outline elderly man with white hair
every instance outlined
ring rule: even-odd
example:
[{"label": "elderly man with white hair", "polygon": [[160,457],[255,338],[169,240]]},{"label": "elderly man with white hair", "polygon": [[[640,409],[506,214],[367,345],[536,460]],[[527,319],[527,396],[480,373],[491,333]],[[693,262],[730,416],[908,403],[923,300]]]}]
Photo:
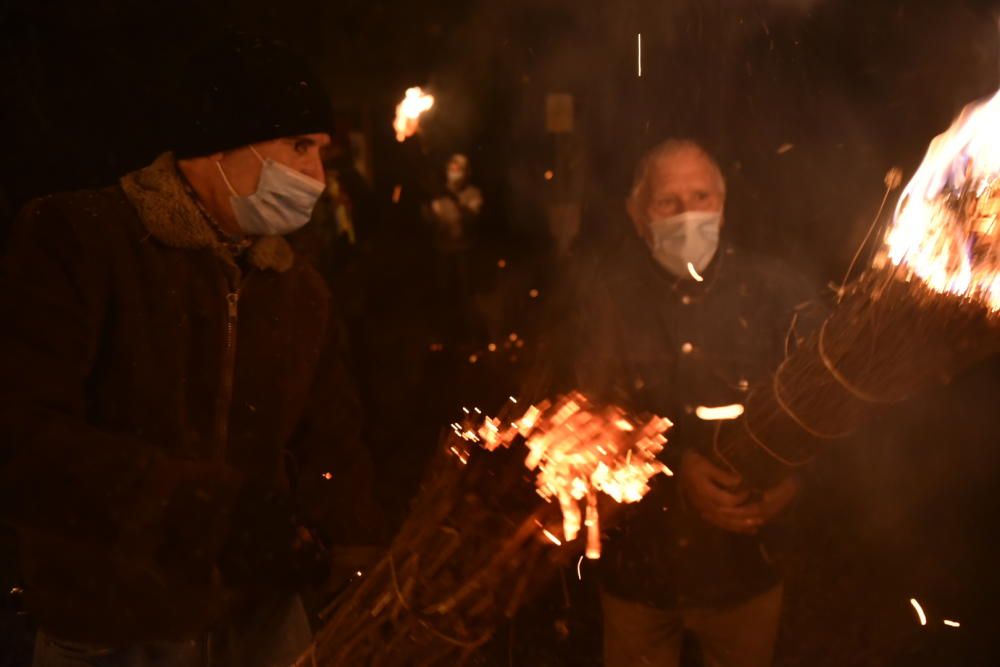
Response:
[{"label": "elderly man with white hair", "polygon": [[780,262],[723,244],[725,181],[717,163],[698,143],[671,139],[652,148],[640,159],[626,207],[631,226],[580,264],[586,268],[575,282],[568,340],[559,352],[567,355],[571,383],[598,398],[666,416],[674,421],[665,455],[677,477],[661,481],[609,536],[601,562],[605,665],[613,667],[637,665],[678,666],[685,632],[695,635],[706,665],[724,667],[763,667],[771,663],[781,607],[783,585],[766,547],[769,528],[797,495],[800,481],[792,476],[771,489],[752,495],[742,488],[740,476],[711,459],[714,423],[698,418],[697,407],[741,404],[750,388],[780,362],[795,309],[813,296],[807,284]]}]

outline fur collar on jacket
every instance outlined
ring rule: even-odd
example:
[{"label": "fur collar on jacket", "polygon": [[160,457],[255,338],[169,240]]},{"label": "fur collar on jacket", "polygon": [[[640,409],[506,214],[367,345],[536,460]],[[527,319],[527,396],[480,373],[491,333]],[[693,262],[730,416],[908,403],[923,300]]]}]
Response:
[{"label": "fur collar on jacket", "polygon": [[[141,220],[150,233],[159,241],[171,247],[191,249],[200,248],[210,248],[222,257],[231,262],[232,258],[185,189],[179,175],[173,154],[168,152],[161,155],[149,166],[127,174],[121,178],[120,183],[127,197],[137,211]],[[294,264],[294,253],[287,241],[280,236],[263,236],[257,238],[247,252],[249,262],[257,268],[285,272]]]}]

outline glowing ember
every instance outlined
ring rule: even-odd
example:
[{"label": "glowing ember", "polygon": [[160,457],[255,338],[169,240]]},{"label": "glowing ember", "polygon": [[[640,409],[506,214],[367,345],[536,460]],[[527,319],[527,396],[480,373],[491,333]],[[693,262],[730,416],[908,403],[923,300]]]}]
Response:
[{"label": "glowing ember", "polygon": [[398,143],[402,142],[417,132],[419,128],[419,120],[422,114],[432,108],[434,101],[434,97],[426,93],[419,87],[413,87],[406,90],[405,97],[396,107],[396,113],[393,125]]},{"label": "glowing ember", "polygon": [[694,266],[692,262],[687,262],[687,269],[689,273],[693,279],[699,282],[703,282],[704,278],[698,273]]},{"label": "glowing ember", "polygon": [[716,407],[698,406],[695,411],[696,416],[700,419],[707,421],[730,420],[735,419],[742,415],[745,407],[741,404],[732,404]]},{"label": "glowing ember", "polygon": [[990,99],[968,105],[948,130],[932,141],[921,165],[901,195],[885,240],[888,259],[920,279],[932,290],[978,300],[993,311],[1000,310],[1000,231],[997,224],[1000,211],[1000,91]]},{"label": "glowing ember", "polygon": [[[658,473],[673,474],[657,457],[667,440],[662,434],[673,425],[668,419],[654,416],[644,423],[634,421],[616,406],[595,407],[581,394],[575,392],[557,399],[554,403],[547,401],[531,407],[508,427],[502,430],[499,418],[487,418],[477,433],[484,448],[491,451],[501,446],[507,447],[519,436],[524,438],[528,453],[524,464],[529,470],[536,470],[536,489],[545,500],[559,502],[562,514],[564,539],[570,541],[575,540],[582,526],[587,528],[586,557],[593,559],[599,558],[601,551],[597,492],[602,492],[619,503],[638,502],[649,489],[648,480]],[[585,500],[585,513],[581,513],[580,503]]]},{"label": "glowing ember", "polygon": [[910,602],[911,606],[913,607],[917,614],[920,625],[925,626],[927,625],[927,619],[923,609],[920,604],[916,599],[912,598],[911,597]]},{"label": "glowing ember", "polygon": [[956,628],[960,627],[960,623],[956,621],[950,620],[945,619],[944,621],[943,619],[943,624],[947,626]]}]

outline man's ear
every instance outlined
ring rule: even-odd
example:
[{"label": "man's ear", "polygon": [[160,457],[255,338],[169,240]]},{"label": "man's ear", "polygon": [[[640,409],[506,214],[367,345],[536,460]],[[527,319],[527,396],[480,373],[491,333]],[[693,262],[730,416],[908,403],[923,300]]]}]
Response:
[{"label": "man's ear", "polygon": [[625,199],[625,209],[636,231],[640,238],[648,240],[648,233],[647,226],[643,221],[641,212],[636,202],[634,197],[630,196]]}]

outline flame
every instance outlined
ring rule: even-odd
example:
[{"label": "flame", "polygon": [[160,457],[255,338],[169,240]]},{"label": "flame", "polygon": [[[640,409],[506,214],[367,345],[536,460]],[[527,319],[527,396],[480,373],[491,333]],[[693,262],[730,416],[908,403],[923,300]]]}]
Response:
[{"label": "flame", "polygon": [[[620,503],[638,502],[649,491],[648,480],[658,473],[672,475],[671,471],[655,458],[666,442],[663,433],[673,425],[668,419],[654,416],[643,422],[634,421],[619,407],[596,408],[580,393],[574,392],[552,402],[546,401],[529,407],[522,416],[502,430],[500,418],[486,418],[477,432],[480,444],[489,451],[508,446],[519,436],[524,438],[528,453],[524,463],[527,468],[536,472],[536,491],[549,502],[558,501],[562,514],[563,534],[566,541],[574,541],[583,527],[587,529],[586,556],[594,560],[601,554],[598,491]],[[585,509],[581,513],[581,501],[585,501]]]},{"label": "flame", "polygon": [[419,128],[419,120],[422,114],[434,106],[434,97],[426,93],[419,87],[413,87],[406,90],[404,99],[396,107],[396,113],[393,125],[398,143],[402,142],[417,132]]},{"label": "flame", "polygon": [[901,195],[885,240],[888,259],[920,279],[932,290],[978,301],[993,311],[1000,310],[1000,232],[997,225],[1000,212],[1000,90],[992,98],[967,105],[948,130],[932,141],[922,163]]}]

